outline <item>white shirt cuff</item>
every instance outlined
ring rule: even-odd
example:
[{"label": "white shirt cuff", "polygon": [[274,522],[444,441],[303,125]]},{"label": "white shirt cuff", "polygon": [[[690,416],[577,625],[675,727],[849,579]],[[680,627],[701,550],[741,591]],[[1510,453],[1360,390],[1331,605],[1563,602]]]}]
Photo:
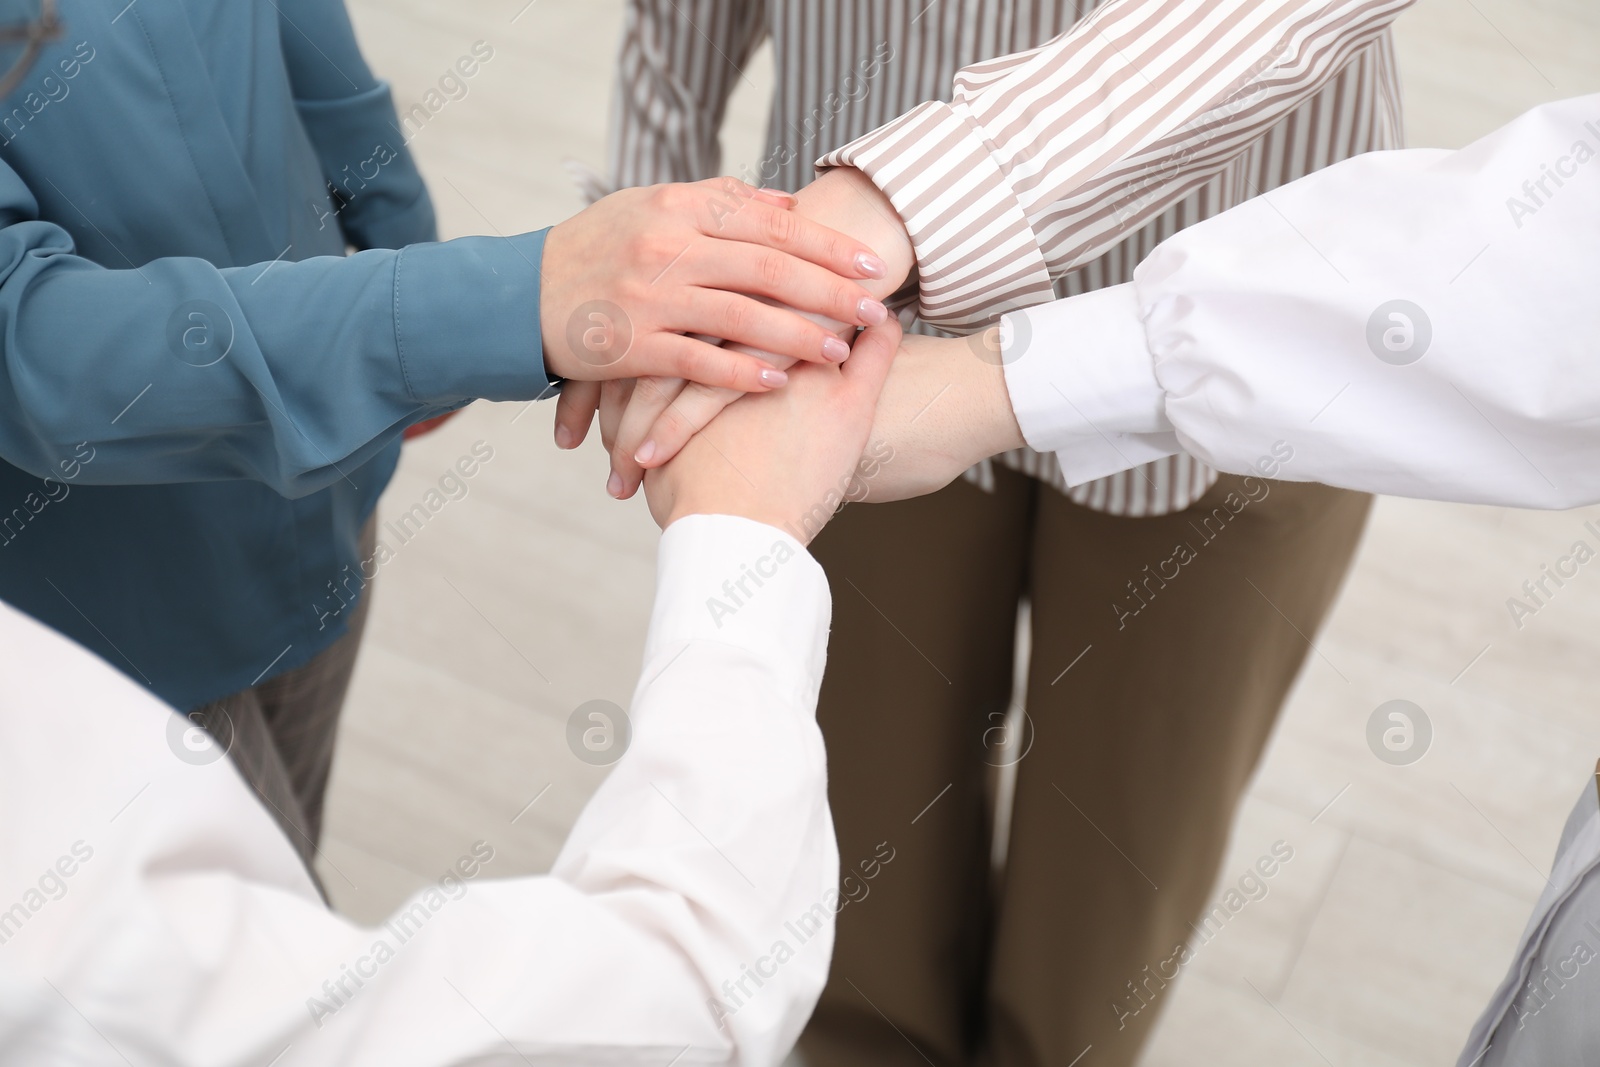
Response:
[{"label": "white shirt cuff", "polygon": [[827,638],[831,617],[831,598],[824,571],[804,547],[784,531],[746,518],[723,515],[691,515],[672,523],[663,533],[659,547],[656,597],[645,649],[645,678],[657,671],[689,641],[706,640],[743,648],[782,675],[784,681],[805,690],[819,683],[825,663]]},{"label": "white shirt cuff", "polygon": [[1010,399],[1025,440],[1035,451],[1056,453],[1068,485],[1075,485],[1150,462],[1181,450],[1164,410],[1164,392],[1158,384],[1133,283],[1124,283],[1005,315],[1002,357]]}]

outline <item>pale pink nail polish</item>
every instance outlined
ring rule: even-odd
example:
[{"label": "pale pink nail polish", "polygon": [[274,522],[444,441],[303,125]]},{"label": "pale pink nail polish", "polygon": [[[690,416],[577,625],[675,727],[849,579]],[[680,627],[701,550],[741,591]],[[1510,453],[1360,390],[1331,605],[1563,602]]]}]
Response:
[{"label": "pale pink nail polish", "polygon": [[866,325],[877,325],[886,321],[888,314],[886,306],[879,301],[869,298],[863,298],[858,304],[858,315]]},{"label": "pale pink nail polish", "polygon": [[613,497],[620,499],[623,488],[623,481],[619,473],[612,472],[607,483],[607,493]]},{"label": "pale pink nail polish", "polygon": [[774,369],[766,369],[759,372],[759,380],[765,385],[772,388],[779,388],[787,383],[788,377],[785,372]]},{"label": "pale pink nail polish", "polygon": [[855,259],[855,264],[859,272],[866,277],[877,279],[885,277],[887,273],[887,265],[882,259],[875,255],[868,253],[858,253]]},{"label": "pale pink nail polish", "polygon": [[647,440],[644,444],[640,446],[634,457],[635,461],[642,466],[649,463],[655,456],[657,446],[653,440]]},{"label": "pale pink nail polish", "polygon": [[555,430],[555,442],[558,448],[565,450],[571,449],[572,445],[573,434],[570,429],[564,425],[558,425]]},{"label": "pale pink nail polish", "polygon": [[798,202],[796,197],[786,191],[763,187],[756,190],[755,195],[760,198],[784,208],[793,208]]},{"label": "pale pink nail polish", "polygon": [[829,336],[823,340],[822,347],[824,357],[828,360],[835,363],[844,361],[850,355],[850,349],[848,345],[838,338]]}]

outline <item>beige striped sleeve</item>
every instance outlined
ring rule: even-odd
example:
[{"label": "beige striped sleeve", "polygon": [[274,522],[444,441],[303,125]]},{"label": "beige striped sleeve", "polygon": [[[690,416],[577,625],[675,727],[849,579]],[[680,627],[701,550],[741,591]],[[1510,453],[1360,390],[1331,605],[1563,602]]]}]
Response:
[{"label": "beige striped sleeve", "polygon": [[922,318],[956,332],[976,329],[1005,312],[1053,298],[1051,280],[1107,251],[1198,188],[1324,85],[1357,51],[1377,38],[1412,0],[1111,0],[1066,33],[1036,49],[967,67],[955,76],[952,103],[929,102],[818,160],[818,167],[853,165],[868,174],[898,208],[916,250]]},{"label": "beige striped sleeve", "polygon": [[708,178],[721,173],[720,130],[729,98],[752,53],[766,34],[766,0],[628,0],[624,16],[624,26],[612,106],[609,172],[615,188]]}]

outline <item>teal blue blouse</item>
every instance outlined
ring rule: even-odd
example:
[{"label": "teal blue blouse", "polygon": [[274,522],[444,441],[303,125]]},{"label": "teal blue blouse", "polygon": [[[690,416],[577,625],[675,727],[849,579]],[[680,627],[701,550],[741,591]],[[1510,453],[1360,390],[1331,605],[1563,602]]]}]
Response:
[{"label": "teal blue blouse", "polygon": [[[58,0],[64,28],[0,108],[0,596],[81,643],[183,710],[302,664],[342,634],[349,611],[329,612],[331,582],[350,590],[360,529],[395,468],[403,428],[476,399],[530,399],[547,392],[538,316],[543,233],[436,243],[433,211],[387,89],[366,67],[340,0]],[[24,21],[38,11],[38,1],[0,0],[0,22]]]}]

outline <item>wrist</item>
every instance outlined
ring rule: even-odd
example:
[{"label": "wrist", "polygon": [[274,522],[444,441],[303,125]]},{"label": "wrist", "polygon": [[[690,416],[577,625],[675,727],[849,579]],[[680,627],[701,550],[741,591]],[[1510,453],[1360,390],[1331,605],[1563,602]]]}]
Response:
[{"label": "wrist", "polygon": [[914,249],[902,221],[886,195],[860,170],[850,167],[838,167],[827,171],[797,194],[797,211],[838,231],[851,235],[869,246],[888,265],[885,277],[878,279],[864,279],[860,282],[875,298],[883,299],[900,289],[915,266]]},{"label": "wrist", "polygon": [[774,509],[754,506],[748,501],[717,500],[713,497],[691,499],[680,496],[673,504],[661,526],[664,531],[682,520],[698,516],[720,516],[744,519],[783,531],[804,547],[812,540],[804,522],[797,521],[799,516],[779,514]]},{"label": "wrist", "polygon": [[[975,422],[972,437],[974,452],[972,461],[977,462],[995,455],[1025,446],[1026,442],[1013,406],[1005,369],[998,361],[991,363],[987,357],[989,348],[985,346],[980,350],[985,354],[974,360],[976,367],[973,385]],[[990,327],[986,332],[998,337],[998,328]],[[975,339],[962,339],[970,347]]]},{"label": "wrist", "polygon": [[572,379],[584,377],[576,371],[567,349],[564,326],[560,322],[559,302],[565,273],[560,269],[566,261],[564,251],[568,230],[567,223],[560,223],[550,228],[545,239],[539,267],[540,278],[539,321],[541,348],[545,374],[548,379]]}]

